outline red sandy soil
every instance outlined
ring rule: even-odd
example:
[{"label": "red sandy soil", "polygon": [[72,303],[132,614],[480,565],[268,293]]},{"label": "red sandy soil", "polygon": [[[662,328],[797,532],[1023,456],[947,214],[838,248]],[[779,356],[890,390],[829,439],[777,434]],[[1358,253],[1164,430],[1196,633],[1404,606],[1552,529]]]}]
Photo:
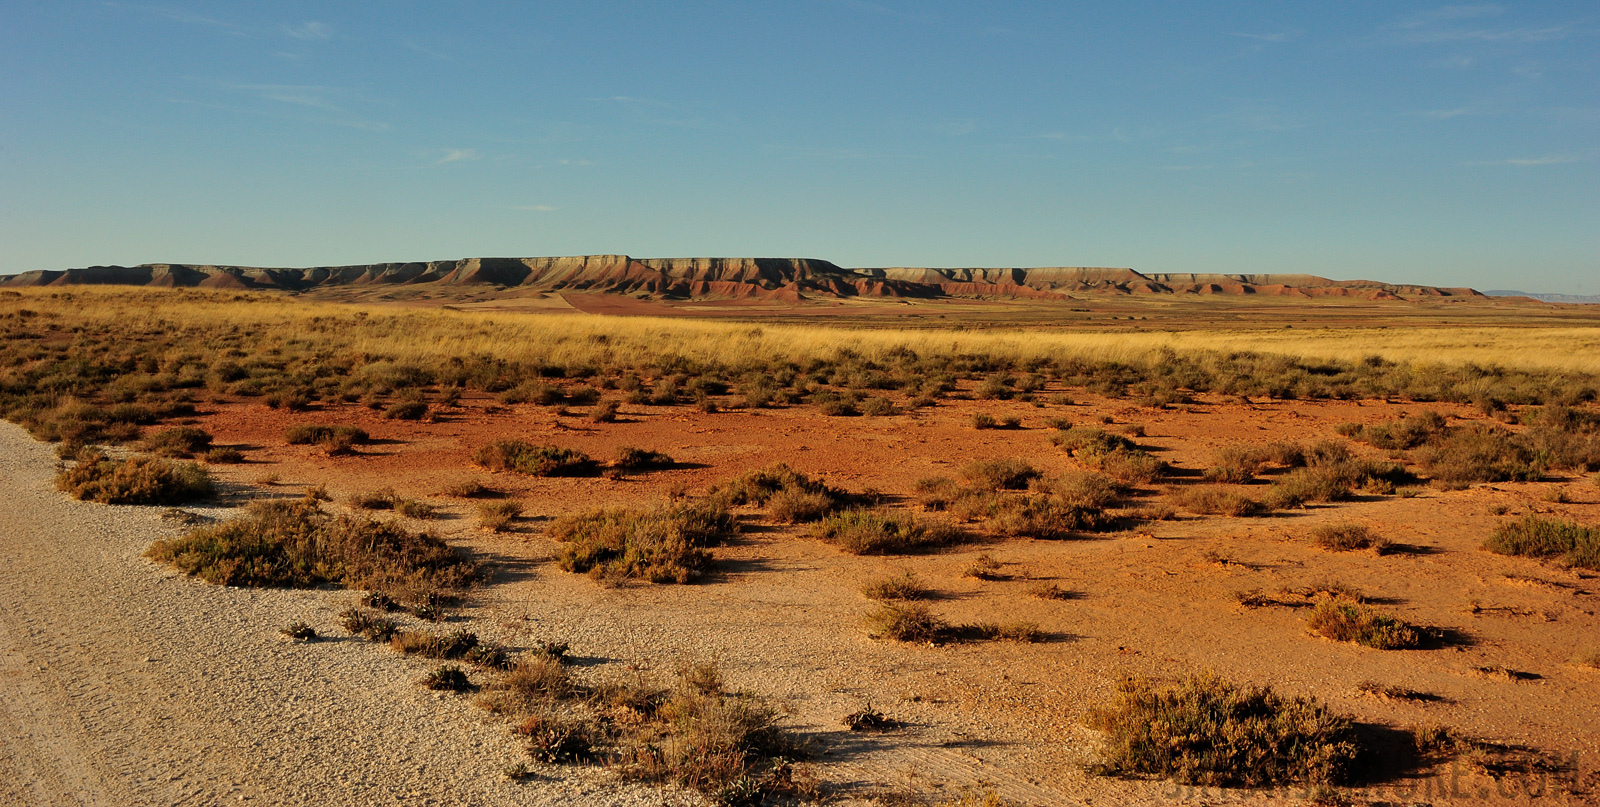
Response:
[{"label": "red sandy soil", "polygon": [[[821,734],[817,772],[829,782],[953,788],[980,785],[1027,804],[1169,801],[1170,784],[1094,777],[1084,772],[1095,737],[1079,723],[1086,710],[1108,700],[1120,675],[1172,676],[1199,670],[1322,700],[1362,721],[1397,727],[1440,724],[1472,736],[1577,758],[1592,793],[1600,750],[1600,673],[1567,663],[1581,647],[1600,645],[1600,581],[1594,573],[1482,552],[1480,544],[1500,521],[1535,512],[1600,523],[1600,486],[1582,478],[1362,499],[1259,518],[1181,518],[1064,542],[1009,539],[918,557],[856,557],[749,514],[749,531],[735,545],[715,550],[719,569],[698,585],[607,588],[553,564],[556,545],[542,536],[543,519],[596,506],[659,503],[675,488],[698,494],[720,480],[781,461],[849,490],[877,489],[914,509],[913,485],[978,458],[1023,457],[1052,474],[1077,465],[1049,443],[1045,418],[1145,426],[1139,442],[1181,469],[1204,469],[1219,446],[1333,438],[1339,422],[1374,422],[1429,408],[1464,419],[1481,417],[1465,407],[1371,402],[1240,401],[1207,395],[1176,409],[1144,408],[1068,390],[1077,405],[951,400],[931,409],[881,418],[829,418],[808,407],[704,413],[690,407],[623,406],[621,421],[604,425],[535,405],[504,406],[470,396],[429,423],[390,422],[356,403],[294,414],[234,400],[215,403],[197,420],[223,444],[247,445],[248,465],[218,467],[224,478],[251,485],[271,476],[278,491],[325,484],[337,500],[387,487],[442,507],[443,519],[423,524],[500,564],[501,572],[466,612],[525,639],[568,638],[577,655],[665,671],[684,659],[718,659],[732,683],[778,699],[792,709],[791,725]],[[1322,640],[1306,633],[1303,607],[1241,607],[1232,595],[1241,590],[1276,591],[1326,580],[1352,584],[1406,622],[1447,631],[1448,640],[1430,650],[1382,651]],[[861,620],[873,604],[858,592],[865,580],[909,569],[941,593],[932,610],[952,622],[1033,620],[1050,635],[1039,645],[991,642],[925,648],[872,640]],[[628,478],[532,478],[474,468],[468,457],[477,446],[508,437],[572,447],[605,461],[623,444],[663,451],[688,466]],[[1451,796],[1449,769],[1422,778],[1390,781],[1355,801],[1494,803],[1511,784],[1466,769]],[[521,500],[531,516],[516,535],[492,535],[474,527],[475,502],[445,497],[442,488],[467,478],[480,480]],[[284,429],[298,423],[355,424],[379,441],[350,457],[328,457],[315,447],[285,445]],[[1322,551],[1307,536],[1317,524],[1360,521],[1403,548],[1394,554]],[[869,701],[907,726],[869,738],[842,732],[839,717]],[[1357,691],[1367,680],[1428,693],[1433,701],[1384,701]],[[1023,417],[1020,431],[977,431],[970,425],[974,411]],[[997,558],[1009,580],[983,581],[961,574],[981,552]],[[1025,595],[1028,581],[1052,581],[1075,595],[1049,602]],[[1142,489],[1139,501],[1160,502],[1162,486]],[[1566,504],[1544,498],[1557,486],[1568,491]],[[1582,802],[1547,794],[1541,803]],[[1479,670],[1509,667],[1511,678]]]}]

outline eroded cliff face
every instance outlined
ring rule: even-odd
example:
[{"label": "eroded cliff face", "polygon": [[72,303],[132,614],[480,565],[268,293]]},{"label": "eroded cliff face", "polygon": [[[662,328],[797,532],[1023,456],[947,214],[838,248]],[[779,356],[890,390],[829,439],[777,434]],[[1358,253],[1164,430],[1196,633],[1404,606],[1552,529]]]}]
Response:
[{"label": "eroded cliff face", "polygon": [[1310,275],[1238,274],[1143,274],[1127,268],[1080,267],[998,268],[939,268],[905,267],[846,269],[824,260],[781,258],[633,258],[622,254],[564,257],[490,258],[306,268],[266,268],[208,265],[156,264],[31,271],[6,278],[0,284],[9,287],[99,284],[304,291],[330,286],[442,284],[481,285],[551,291],[590,291],[644,296],[802,301],[806,299],[860,296],[925,298],[946,297],[992,297],[1063,300],[1075,294],[1257,294],[1304,297],[1361,297],[1366,299],[1483,296],[1473,290],[1394,285],[1368,281],[1335,281]]}]

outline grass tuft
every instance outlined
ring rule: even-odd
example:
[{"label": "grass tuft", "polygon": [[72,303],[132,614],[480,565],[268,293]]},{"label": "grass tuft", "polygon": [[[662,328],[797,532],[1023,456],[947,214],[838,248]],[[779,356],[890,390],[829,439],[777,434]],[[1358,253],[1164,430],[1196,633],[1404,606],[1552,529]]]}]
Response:
[{"label": "grass tuft", "polygon": [[592,461],[587,455],[575,450],[551,445],[534,445],[523,441],[510,440],[496,442],[480,448],[474,452],[472,459],[476,464],[493,471],[509,470],[528,475],[541,477],[578,475],[587,472],[592,466]]}]

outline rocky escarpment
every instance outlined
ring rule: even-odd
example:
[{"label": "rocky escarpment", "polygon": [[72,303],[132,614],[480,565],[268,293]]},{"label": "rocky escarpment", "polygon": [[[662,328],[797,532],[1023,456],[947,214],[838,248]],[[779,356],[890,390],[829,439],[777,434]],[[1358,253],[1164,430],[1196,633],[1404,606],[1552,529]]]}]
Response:
[{"label": "rocky escarpment", "polygon": [[861,296],[924,298],[947,297],[991,297],[1060,300],[1083,294],[1204,294],[1393,299],[1424,297],[1482,297],[1471,289],[1400,285],[1366,281],[1340,281],[1300,274],[1143,274],[1128,268],[1079,267],[997,268],[939,268],[905,267],[846,269],[824,260],[780,258],[685,258],[639,259],[624,255],[592,255],[571,257],[491,258],[304,268],[271,268],[178,264],[154,264],[31,271],[2,279],[0,285],[12,287],[99,284],[304,291],[337,286],[382,285],[481,285],[549,291],[586,291],[673,298],[773,299],[783,301]]}]

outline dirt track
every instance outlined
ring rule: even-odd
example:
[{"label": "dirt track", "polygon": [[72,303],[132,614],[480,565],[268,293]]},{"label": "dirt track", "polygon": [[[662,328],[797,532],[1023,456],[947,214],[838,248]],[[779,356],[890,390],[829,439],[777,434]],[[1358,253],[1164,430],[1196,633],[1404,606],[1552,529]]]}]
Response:
[{"label": "dirt track", "polygon": [[420,669],[378,647],[335,640],[299,645],[280,640],[278,629],[297,619],[328,629],[349,598],[348,593],[219,589],[180,577],[141,558],[148,541],[175,526],[162,521],[159,508],[115,507],[74,502],[53,489],[52,449],[7,423],[0,426],[0,566],[0,805],[361,804],[632,804],[680,802],[670,792],[603,785],[592,772],[575,771],[571,779],[512,783],[499,772],[521,754],[511,734],[456,698],[437,699],[414,683]]}]

